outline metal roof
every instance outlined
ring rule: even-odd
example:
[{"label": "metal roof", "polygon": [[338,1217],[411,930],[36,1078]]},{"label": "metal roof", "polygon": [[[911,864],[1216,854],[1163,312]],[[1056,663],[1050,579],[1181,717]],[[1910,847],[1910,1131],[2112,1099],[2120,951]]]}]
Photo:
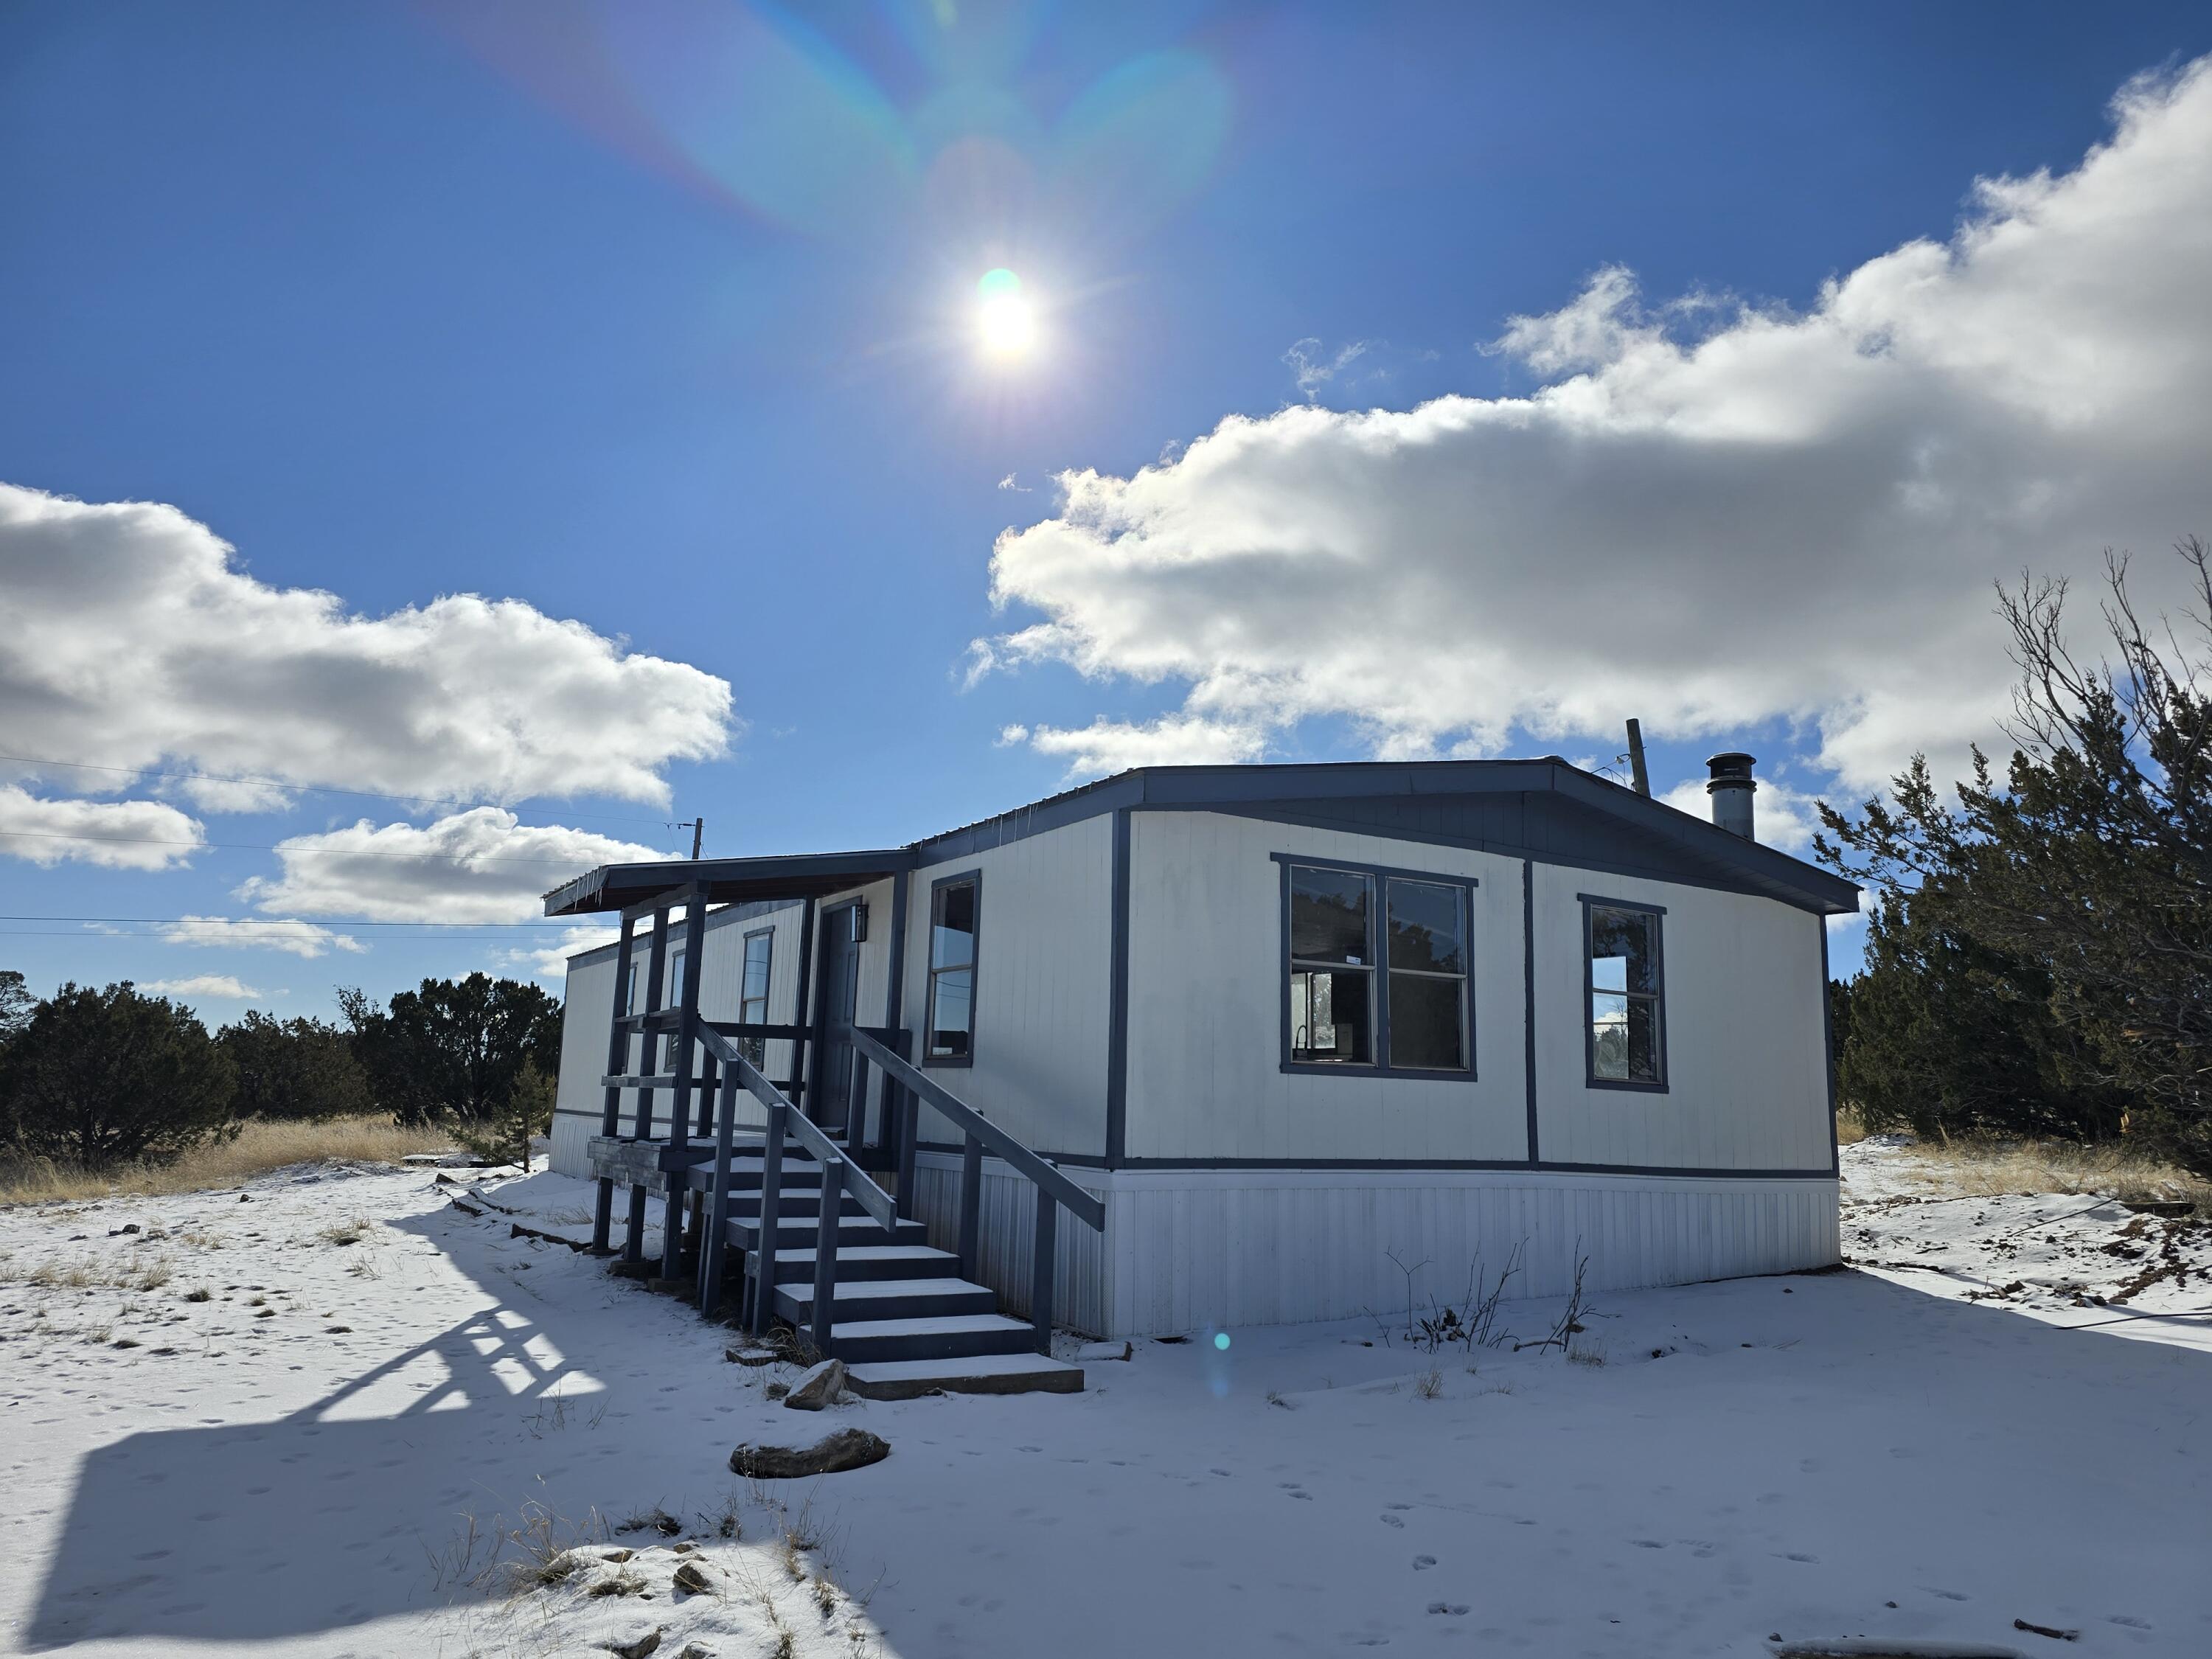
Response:
[{"label": "metal roof", "polygon": [[678,887],[704,883],[708,902],[717,904],[823,896],[1122,808],[1263,811],[1268,805],[1525,792],[1553,793],[1618,822],[1628,842],[1648,838],[1727,873],[1733,884],[1828,915],[1855,911],[1859,889],[1844,878],[1553,757],[1533,759],[1152,767],[1132,769],[906,846],[866,851],[603,866],[547,894],[544,914],[560,917],[620,910]]}]

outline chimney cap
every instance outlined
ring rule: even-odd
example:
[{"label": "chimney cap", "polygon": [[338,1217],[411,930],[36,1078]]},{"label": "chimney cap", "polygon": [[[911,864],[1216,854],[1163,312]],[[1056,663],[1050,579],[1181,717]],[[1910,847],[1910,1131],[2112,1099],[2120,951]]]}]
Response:
[{"label": "chimney cap", "polygon": [[1710,771],[1709,793],[1717,788],[1726,787],[1756,788],[1757,785],[1753,774],[1755,757],[1744,751],[1723,751],[1709,757],[1707,763]]}]

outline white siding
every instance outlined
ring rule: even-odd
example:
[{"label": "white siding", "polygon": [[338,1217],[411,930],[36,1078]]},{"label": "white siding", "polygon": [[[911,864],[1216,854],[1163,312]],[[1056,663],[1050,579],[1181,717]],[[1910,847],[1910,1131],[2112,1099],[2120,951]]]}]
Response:
[{"label": "white siding", "polygon": [[[1462,849],[1207,813],[1173,811],[1133,814],[1129,948],[1129,1030],[1126,1153],[1132,1158],[1273,1160],[1517,1160],[1527,1157],[1522,872],[1518,860]],[[1472,941],[1476,1075],[1474,1080],[1284,1073],[1280,1068],[1284,979],[1280,872],[1273,852],[1475,878]]]},{"label": "white siding", "polygon": [[[915,1034],[917,1058],[926,1020],[932,883],[973,870],[981,872],[976,947],[973,1065],[930,1069],[945,1087],[1034,1150],[1101,1157],[1105,1150],[1111,935],[1112,817],[1102,816],[926,867],[911,875],[903,1024]],[[924,1110],[921,1135],[925,1142],[951,1140],[951,1130],[936,1114]]]},{"label": "white siding", "polygon": [[[1407,1280],[1391,1258],[1430,1264],[1416,1273],[1415,1300],[1458,1306],[1478,1256],[1487,1284],[1522,1250],[1508,1299],[1565,1295],[1578,1257],[1588,1259],[1587,1291],[1611,1291],[1818,1267],[1838,1261],[1837,1187],[1832,1181],[1597,1176],[1516,1170],[1069,1170],[1079,1183],[1104,1198],[1109,1220],[1103,1238],[1063,1213],[1056,1227],[1055,1322],[1107,1337],[1346,1318],[1403,1307]],[[981,1217],[982,1276],[1017,1313],[1027,1309],[1035,1189],[992,1159],[985,1162]],[[925,1153],[917,1168],[918,1211],[939,1248],[957,1249],[957,1159]]]},{"label": "white siding", "polygon": [[[1832,1167],[1820,917],[1764,898],[1538,864],[1535,868],[1539,1149],[1545,1162],[1695,1169],[1825,1170]],[[1663,906],[1662,945],[1667,1092],[1589,1088],[1584,1045],[1583,893]]]}]

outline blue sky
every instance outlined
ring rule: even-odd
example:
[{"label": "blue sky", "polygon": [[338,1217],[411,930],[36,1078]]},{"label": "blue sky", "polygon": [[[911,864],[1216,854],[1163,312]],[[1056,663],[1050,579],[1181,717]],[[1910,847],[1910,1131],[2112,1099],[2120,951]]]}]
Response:
[{"label": "blue sky", "polygon": [[[2071,198],[1976,199],[1977,179],[2069,179],[2100,144],[2124,153],[2075,193],[2161,223],[2209,222],[2185,158],[2191,62],[2212,47],[2212,14],[2188,6],[1061,7],[940,3],[814,8],[15,4],[0,14],[0,483],[85,504],[166,503],[158,525],[90,516],[71,534],[147,536],[140,577],[204,526],[268,590],[324,589],[343,615],[383,619],[457,592],[518,601],[638,656],[691,667],[682,720],[623,725],[567,641],[559,697],[530,692],[533,645],[454,708],[525,727],[554,702],[577,751],[647,756],[627,780],[579,761],[410,767],[326,711],[294,742],[303,692],[280,662],[201,697],[152,678],[58,718],[70,672],[0,622],[0,751],[33,802],[163,803],[197,828],[164,816],[74,819],[21,804],[0,860],[1,911],[0,952],[34,982],[228,975],[281,1012],[327,1012],[331,988],[500,965],[555,937],[501,931],[513,902],[462,901],[466,869],[408,899],[413,849],[374,890],[285,877],[273,844],[362,820],[414,831],[487,800],[534,824],[666,848],[696,813],[719,854],[896,842],[1008,807],[1130,758],[1551,751],[1609,760],[1620,717],[1644,715],[1662,787],[1692,778],[1714,748],[1748,746],[1801,798],[1856,791],[1913,746],[1958,753],[1993,684],[1929,678],[1971,632],[1901,636],[1882,610],[1985,620],[1988,576],[2212,528],[2194,471],[2152,459],[2129,512],[2080,503],[2081,444],[1994,483],[1970,556],[1947,528],[1893,568],[1873,554],[1926,529],[1873,524],[1785,568],[1770,481],[1817,527],[1864,495],[1814,368],[1776,369],[1759,440],[1798,447],[1747,483],[1740,444],[1607,450],[1627,429],[1713,432],[1750,394],[1708,385],[1724,351],[1824,312],[1824,286],[1967,222],[1999,219],[1926,337],[2034,337],[2013,358],[1926,346],[1897,407],[1966,410],[1914,443],[1923,463],[1987,434],[1973,399],[2067,360],[2136,361],[2103,333],[2171,319],[2121,280],[2136,263],[2193,284],[2195,252],[2111,243],[2083,313],[2021,298],[2082,291],[2056,251]],[[365,947],[183,945],[75,917],[302,919]],[[1039,349],[998,361],[975,340],[975,283],[991,267],[1016,269],[1041,311]],[[1548,403],[1540,453],[1453,449],[1508,405],[1577,380],[1595,404]],[[1890,351],[1917,326],[1887,265],[1837,313]],[[1613,568],[1600,550],[1656,515],[1714,543]],[[92,659],[146,658],[158,594],[88,633]],[[122,869],[64,854],[79,821],[122,846],[204,840]],[[0,576],[22,602],[61,553],[53,514]],[[532,880],[599,843],[509,841],[478,824]],[[456,623],[448,647],[501,660],[514,611]],[[1413,411],[1440,398],[1474,424],[1358,426],[1328,411]],[[1495,620],[1562,665],[1547,689],[1483,632]],[[283,790],[232,799],[168,771],[275,779]],[[727,753],[702,757],[715,714],[710,680],[728,685]],[[1114,488],[1064,503],[1053,478],[1092,468]],[[1243,510],[1292,468],[1281,525]],[[2144,72],[2161,76],[2130,125],[2112,100]],[[1868,715],[1863,688],[1893,681],[1919,689]],[[2197,342],[2152,341],[2144,359],[2194,363]],[[1375,475],[1361,432],[1413,459]],[[1941,495],[1955,528],[1964,483],[1885,483]],[[1387,620],[1469,606],[1441,634]],[[1601,524],[1571,513],[1634,477]],[[1620,412],[1664,380],[1664,419]],[[2121,412],[2097,443],[2140,459]],[[1546,473],[1575,444],[1593,473]],[[107,612],[64,592],[63,623]]]}]

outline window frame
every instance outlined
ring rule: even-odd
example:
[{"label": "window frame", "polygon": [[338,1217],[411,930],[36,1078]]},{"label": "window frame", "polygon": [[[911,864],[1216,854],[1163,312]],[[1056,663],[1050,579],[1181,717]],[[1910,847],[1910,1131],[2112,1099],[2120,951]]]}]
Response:
[{"label": "window frame", "polygon": [[[747,932],[741,937],[738,1012],[738,1024],[768,1024],[774,981],[775,927],[772,925]],[[747,995],[746,988],[752,942],[764,939],[769,942],[764,963],[764,981],[758,1000],[762,1013],[757,1020],[748,1020],[745,1010],[747,1003],[755,1000]],[[765,1070],[765,1038],[739,1038],[740,1043],[746,1046],[747,1057],[757,1069]]]},{"label": "window frame", "polygon": [[[1667,1024],[1667,984],[1665,969],[1664,922],[1666,906],[1583,892],[1577,896],[1582,908],[1583,1000],[1580,1017],[1584,1041],[1586,1088],[1650,1094],[1670,1093],[1671,1048]],[[1655,990],[1651,993],[1605,992],[1650,1001],[1654,1007],[1657,1052],[1656,1080],[1601,1078],[1595,1072],[1595,1036],[1592,1007],[1594,996],[1600,994],[1595,985],[1594,914],[1598,908],[1644,915],[1653,917],[1652,939]]]},{"label": "window frame", "polygon": [[[920,1063],[926,1067],[970,1067],[974,1063],[976,1043],[980,975],[981,869],[977,867],[936,878],[930,884],[924,929],[927,943],[921,959],[925,975],[923,1022],[919,1041]],[[973,890],[971,903],[972,927],[969,962],[963,966],[938,967],[934,958],[939,892],[945,888],[968,884]],[[937,1055],[931,1053],[939,975],[963,971],[969,975],[969,1018],[967,1053],[956,1055]]]},{"label": "window frame", "polygon": [[[1279,1021],[1279,1071],[1285,1074],[1365,1078],[1468,1085],[1479,1080],[1474,963],[1475,894],[1481,882],[1475,877],[1378,865],[1318,854],[1278,852],[1269,854],[1279,867],[1279,927],[1277,994]],[[1374,1059],[1364,1064],[1294,1060],[1290,1004],[1292,969],[1291,912],[1292,872],[1299,867],[1363,877],[1374,883],[1374,902],[1370,908],[1370,951],[1381,953],[1368,969],[1373,984],[1372,1026]],[[1466,1064],[1458,1069],[1391,1065],[1389,1041],[1389,883],[1393,879],[1459,889],[1468,963],[1462,980],[1461,1012]],[[1451,977],[1414,970],[1400,970],[1437,978]]]}]

